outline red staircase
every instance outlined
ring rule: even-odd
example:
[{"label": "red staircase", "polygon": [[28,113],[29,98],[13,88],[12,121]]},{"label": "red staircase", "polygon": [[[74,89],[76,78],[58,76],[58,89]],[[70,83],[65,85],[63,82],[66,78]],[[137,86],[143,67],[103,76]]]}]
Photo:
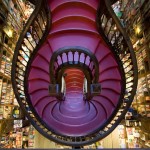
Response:
[{"label": "red staircase", "polygon": [[[84,136],[94,131],[102,126],[112,114],[119,101],[121,90],[121,78],[117,63],[112,53],[105,43],[102,39],[97,30],[95,19],[96,19],[96,13],[98,5],[98,1],[91,1],[79,0],[67,1],[69,0],[62,1],[58,1],[54,0],[49,2],[49,6],[52,12],[52,27],[49,33],[47,40],[35,56],[31,66],[28,80],[29,80],[28,92],[29,92],[31,101],[38,114],[47,125],[54,130],[61,134],[73,136]],[[52,54],[57,50],[64,47],[70,47],[78,46],[89,49],[96,57],[98,61],[99,65],[99,81],[98,81],[101,85],[101,94],[93,98],[89,101],[83,99],[83,84],[84,74],[78,69],[68,69],[64,72],[68,74],[65,79],[66,83],[66,96],[65,101],[62,101],[50,96],[49,94],[48,87],[50,83],[49,74],[49,66]],[[74,85],[72,84],[75,83],[77,87],[70,90],[70,87]],[[84,62],[84,58],[80,58],[80,62]],[[67,61],[65,57],[63,57],[63,62]],[[70,61],[72,59],[70,55],[69,57]]]},{"label": "red staircase", "polygon": [[[96,16],[98,8],[104,4],[97,0],[48,0],[47,2],[49,9],[51,12],[51,20],[46,19],[46,15],[49,10],[44,9],[39,5],[37,9],[34,13],[38,13],[36,19],[32,16],[27,25],[31,25],[34,27],[36,23],[38,23],[44,36],[42,37],[38,30],[34,29],[36,33],[39,37],[37,41],[32,35],[33,43],[27,38],[24,30],[23,37],[24,39],[25,37],[32,48],[27,47],[28,51],[24,51],[21,47],[23,39],[17,47],[19,53],[14,56],[14,61],[17,65],[13,67],[12,78],[16,96],[19,102],[32,124],[45,136],[57,142],[68,145],[79,146],[92,143],[108,135],[120,122],[132,101],[134,94],[133,90],[136,89],[136,78],[128,82],[134,82],[134,85],[129,86],[132,95],[131,99],[126,94],[125,89],[128,90],[126,85],[128,77],[124,66],[125,64],[124,58],[130,51],[125,52],[124,56],[112,50],[114,48],[105,39],[103,33],[101,36],[97,26]],[[59,93],[63,85],[65,90],[62,94],[64,96],[56,95],[51,95],[49,89],[49,85],[58,85]],[[93,84],[97,84],[101,86],[101,91],[94,95],[91,94],[91,87]],[[86,94],[90,94],[90,98],[85,96],[84,88],[86,77],[88,84],[88,90]],[[131,57],[131,66],[136,68],[136,62],[132,64],[132,58],[135,54],[131,54],[129,60]],[[25,59],[23,55],[19,51],[20,49],[27,55],[29,59]],[[25,61],[23,62],[18,59],[18,55],[21,56]],[[52,23],[48,33],[48,21]],[[20,79],[18,73],[26,75]],[[16,88],[17,84],[21,84],[22,88]],[[136,76],[136,72],[130,73],[133,77]],[[40,2],[41,6],[45,6],[44,2]],[[127,99],[128,103],[123,103],[124,99]],[[64,77],[64,86],[62,83],[62,77]],[[38,45],[33,47],[34,42]],[[41,22],[41,18],[46,21]],[[27,29],[28,32],[32,33]],[[45,25],[43,29],[43,24]]]}]

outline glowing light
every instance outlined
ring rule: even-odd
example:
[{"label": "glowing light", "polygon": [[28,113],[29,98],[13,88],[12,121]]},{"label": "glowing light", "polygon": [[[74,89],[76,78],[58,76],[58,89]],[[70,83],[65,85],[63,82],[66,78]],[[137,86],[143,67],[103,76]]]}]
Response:
[{"label": "glowing light", "polygon": [[118,28],[115,26],[114,29],[115,30]]},{"label": "glowing light", "polygon": [[8,36],[11,37],[13,36],[13,32],[10,28],[7,33]]},{"label": "glowing light", "polygon": [[135,30],[136,34],[139,34],[141,31],[140,27],[138,25]]},{"label": "glowing light", "polygon": [[5,27],[4,30],[8,37],[9,36],[11,39],[13,35],[13,32],[11,28],[7,27]]}]

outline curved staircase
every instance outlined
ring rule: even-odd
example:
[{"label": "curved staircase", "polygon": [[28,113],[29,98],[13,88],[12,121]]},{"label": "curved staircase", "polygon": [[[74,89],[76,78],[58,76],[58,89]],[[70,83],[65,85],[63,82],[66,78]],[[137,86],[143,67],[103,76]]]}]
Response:
[{"label": "curved staircase", "polygon": [[[12,81],[14,90],[17,100],[31,122],[38,131],[46,137],[56,142],[67,145],[74,146],[79,146],[93,143],[109,134],[120,123],[132,102],[136,90],[137,82],[137,66],[133,50],[130,42],[120,23],[112,10],[110,0],[65,0],[61,1],[57,0],[49,0],[42,2],[42,0],[38,0],[37,6],[28,21],[24,30],[21,35],[17,45],[13,60],[12,75]],[[31,32],[29,27],[32,26],[33,30]]]}]

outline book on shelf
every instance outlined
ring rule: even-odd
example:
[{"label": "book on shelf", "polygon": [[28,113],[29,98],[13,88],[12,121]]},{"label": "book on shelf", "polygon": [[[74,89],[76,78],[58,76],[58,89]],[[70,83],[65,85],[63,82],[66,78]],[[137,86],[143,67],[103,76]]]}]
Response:
[{"label": "book on shelf", "polygon": [[8,76],[12,75],[11,74],[11,62],[10,58],[7,57],[6,59],[5,70],[5,74]]},{"label": "book on shelf", "polygon": [[5,104],[6,93],[7,85],[7,80],[5,79],[3,79],[2,91],[1,96],[1,104]]},{"label": "book on shelf", "polygon": [[3,118],[3,106],[0,106],[0,120],[4,119]]},{"label": "book on shelf", "polygon": [[0,76],[0,99],[1,101],[1,96],[2,88],[3,78],[4,77]]},{"label": "book on shelf", "polygon": [[6,61],[6,57],[7,56],[3,55],[1,61],[0,68],[0,72],[4,73],[5,69]]}]

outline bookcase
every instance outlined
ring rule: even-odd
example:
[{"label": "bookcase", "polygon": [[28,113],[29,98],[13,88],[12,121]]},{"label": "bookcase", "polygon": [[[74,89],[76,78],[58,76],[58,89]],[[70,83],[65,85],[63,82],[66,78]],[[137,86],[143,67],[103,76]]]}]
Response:
[{"label": "bookcase", "polygon": [[[147,15],[149,12],[149,17],[150,15],[150,2],[145,1],[137,1],[137,3],[139,2],[139,4],[136,5],[138,6],[136,9],[136,14],[132,15],[132,16],[129,20],[128,18],[129,25],[128,23],[126,24],[128,29],[127,31],[129,34],[131,38],[133,45],[134,49],[136,53],[138,68],[139,77],[138,84],[137,93],[133,102],[132,106],[137,109],[138,113],[143,117],[150,118],[150,74],[150,50],[149,43],[150,45],[150,40],[146,38],[148,33],[149,36],[150,30],[150,29],[147,22],[149,21],[147,20],[146,22],[145,19],[144,13],[146,9]],[[149,9],[147,8],[149,5]],[[134,9],[136,8],[131,8]],[[150,26],[150,21],[149,24]],[[130,29],[129,27],[130,25]],[[133,32],[134,30],[134,34]]]},{"label": "bookcase", "polygon": [[[30,8],[30,7],[29,3],[26,3],[26,0],[1,0],[0,3],[0,147],[7,148],[12,148],[16,145],[19,145],[15,148],[22,148],[22,139],[23,133],[22,135],[23,130],[18,127],[15,126],[17,126],[16,122],[22,122],[22,124],[21,128],[23,128],[23,124],[26,119],[21,111],[17,102],[14,95],[11,82],[11,73],[12,59],[17,41],[23,28],[25,23],[29,17],[32,11],[28,9]],[[15,141],[10,139],[13,139],[14,137]],[[15,138],[15,134],[17,135]]]},{"label": "bookcase", "polygon": [[[138,69],[138,85],[136,94],[132,104],[132,109],[137,112],[136,116],[133,115],[133,111],[129,116],[125,118],[125,122],[126,130],[128,138],[128,147],[131,148],[138,148],[136,147],[145,148],[149,148],[150,146],[150,128],[149,130],[150,122],[150,36],[149,38],[150,32],[150,1],[142,0],[136,0],[132,1],[128,0],[120,0],[121,6],[121,10],[123,13],[123,19],[126,31],[130,37],[134,50],[136,54]],[[133,135],[138,135],[137,137]],[[134,143],[135,145],[132,144]]]}]

